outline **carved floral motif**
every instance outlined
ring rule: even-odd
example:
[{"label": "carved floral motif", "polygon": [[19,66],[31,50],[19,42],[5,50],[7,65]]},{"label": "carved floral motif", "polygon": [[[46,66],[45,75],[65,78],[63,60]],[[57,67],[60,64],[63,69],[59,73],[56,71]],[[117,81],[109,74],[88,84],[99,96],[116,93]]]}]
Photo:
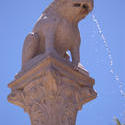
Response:
[{"label": "carved floral motif", "polygon": [[79,109],[81,109],[83,103],[85,103],[85,99],[92,95],[93,95],[94,92],[92,88],[81,86],[75,83],[78,81],[70,81],[72,80],[62,74],[57,70],[53,68],[50,68],[40,76],[35,79],[34,79],[23,88],[21,89],[17,89],[12,91],[12,94],[9,95],[8,99],[11,102],[24,108],[25,112],[27,112],[30,116],[32,125],[75,125],[76,116]]}]

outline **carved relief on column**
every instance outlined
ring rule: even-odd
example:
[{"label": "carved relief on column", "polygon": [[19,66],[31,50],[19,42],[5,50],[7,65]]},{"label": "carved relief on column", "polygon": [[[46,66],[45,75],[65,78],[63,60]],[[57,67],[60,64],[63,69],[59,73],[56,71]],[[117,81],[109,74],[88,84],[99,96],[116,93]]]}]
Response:
[{"label": "carved relief on column", "polygon": [[80,82],[87,82],[84,78],[83,81],[78,77],[76,79],[71,72],[71,74],[62,69],[59,69],[55,66],[50,66],[46,67],[43,71],[39,72],[39,74],[35,73],[35,76],[33,73],[31,77],[24,80],[24,83],[18,83],[19,85],[15,84],[15,87],[12,87],[12,92],[8,97],[8,101],[21,107],[30,115],[32,125],[75,125],[77,111],[81,109],[82,105],[95,98],[96,94],[93,89],[93,84],[85,83],[87,84],[80,84]]}]

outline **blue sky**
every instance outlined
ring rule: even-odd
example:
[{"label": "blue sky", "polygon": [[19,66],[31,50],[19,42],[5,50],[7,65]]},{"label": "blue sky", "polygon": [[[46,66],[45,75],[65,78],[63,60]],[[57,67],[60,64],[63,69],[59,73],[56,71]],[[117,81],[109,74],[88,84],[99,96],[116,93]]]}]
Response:
[{"label": "blue sky", "polygon": [[[0,0],[0,44],[1,42],[0,51],[0,55],[1,59],[0,62],[0,125],[30,125],[29,117],[21,108],[7,102],[7,96],[10,92],[7,86],[9,82],[10,82],[14,79],[14,75],[20,70],[21,66],[21,58],[23,42],[25,37],[32,29],[37,19],[41,14],[44,9],[48,6],[51,0]],[[115,80],[113,75],[110,72],[110,65],[108,55],[103,41],[99,35],[97,28],[95,24],[92,19],[92,13],[86,17],[86,19],[80,22],[79,26],[81,34],[82,39],[80,52],[81,62],[95,80],[95,85],[94,87],[99,95],[96,99],[85,105],[83,107],[82,111],[79,112],[77,118],[76,125],[111,125],[115,124],[112,117],[116,116],[123,122],[125,123],[125,97],[121,96],[119,86],[119,81]],[[125,52],[125,30],[124,32],[125,24],[125,0],[95,0],[95,7],[93,11],[94,14],[98,20],[108,43],[109,48],[110,48],[113,60],[113,65],[112,67],[114,71],[119,77],[123,84],[125,89],[125,60],[124,56]]]}]

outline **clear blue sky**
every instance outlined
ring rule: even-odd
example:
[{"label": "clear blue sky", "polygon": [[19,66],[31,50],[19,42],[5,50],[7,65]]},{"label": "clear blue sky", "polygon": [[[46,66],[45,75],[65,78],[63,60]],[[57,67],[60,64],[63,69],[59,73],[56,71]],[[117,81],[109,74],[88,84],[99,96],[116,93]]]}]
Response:
[{"label": "clear blue sky", "polygon": [[[0,115],[0,125],[30,125],[30,121],[28,116],[21,108],[7,102],[7,96],[10,92],[7,86],[9,82],[10,82],[14,79],[14,75],[20,70],[21,66],[21,59],[22,47],[25,36],[31,31],[37,19],[41,14],[44,9],[48,6],[51,0],[0,0],[0,53]],[[82,39],[80,52],[81,56],[81,62],[95,80],[95,88],[98,93],[98,97],[94,100],[87,104],[83,106],[83,110],[78,113],[76,125],[111,125],[115,124],[113,121],[113,117],[116,116],[123,122],[125,123],[125,97],[122,97],[120,93],[119,84],[114,78],[110,72],[110,66],[108,56],[102,40],[99,35],[95,24],[92,20],[92,15],[90,14],[85,20],[81,21],[79,25]],[[96,16],[99,22],[107,41],[112,54],[113,60],[113,68],[115,72],[119,75],[121,81],[125,82],[125,36],[125,0],[95,0],[95,8],[93,12]]]}]

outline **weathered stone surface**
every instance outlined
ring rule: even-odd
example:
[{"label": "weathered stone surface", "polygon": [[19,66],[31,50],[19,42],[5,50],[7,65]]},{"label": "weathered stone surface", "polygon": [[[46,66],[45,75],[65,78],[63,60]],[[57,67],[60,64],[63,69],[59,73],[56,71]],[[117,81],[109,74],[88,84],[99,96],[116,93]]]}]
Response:
[{"label": "weathered stone surface", "polygon": [[[31,123],[33,125],[75,125],[76,117],[77,113],[82,107],[82,105],[96,98],[97,94],[93,89],[94,81],[89,75],[89,74],[80,63],[80,57],[79,53],[80,43],[80,35],[78,27],[78,22],[86,16],[93,8],[93,0],[55,0],[43,13],[38,20],[33,29],[32,33],[29,33],[25,39],[23,48],[22,61],[22,68],[20,72],[15,76],[15,80],[8,85],[12,92],[8,97],[8,101],[16,105],[21,107],[30,115]],[[69,61],[69,56],[67,53],[68,49],[71,52],[72,62]]]},{"label": "weathered stone surface", "polygon": [[20,72],[16,77],[14,81],[8,85],[11,89],[12,91],[10,95],[8,97],[8,101],[23,108],[30,116],[32,125],[75,125],[76,117],[77,113],[82,107],[82,105],[96,98],[96,93],[93,89],[94,81],[89,75],[83,68],[78,68],[78,70],[74,70],[73,66],[72,64],[58,58],[54,58],[56,57],[49,55],[45,58],[43,58],[34,64],[24,71]]},{"label": "weathered stone surface", "polygon": [[93,6],[93,0],[54,0],[54,1],[42,14],[36,23],[31,33],[28,34],[24,41],[23,51],[22,58],[22,69],[25,68],[25,64],[27,63],[33,58],[40,54],[43,55],[46,53],[52,53],[66,59],[67,60],[69,59],[69,55],[66,52],[69,50],[71,53],[72,57],[72,61],[74,68],[77,68],[80,61],[80,56],[79,52],[80,44],[80,35],[78,27],[78,22],[82,19],[86,17],[91,10],[92,12]]}]

